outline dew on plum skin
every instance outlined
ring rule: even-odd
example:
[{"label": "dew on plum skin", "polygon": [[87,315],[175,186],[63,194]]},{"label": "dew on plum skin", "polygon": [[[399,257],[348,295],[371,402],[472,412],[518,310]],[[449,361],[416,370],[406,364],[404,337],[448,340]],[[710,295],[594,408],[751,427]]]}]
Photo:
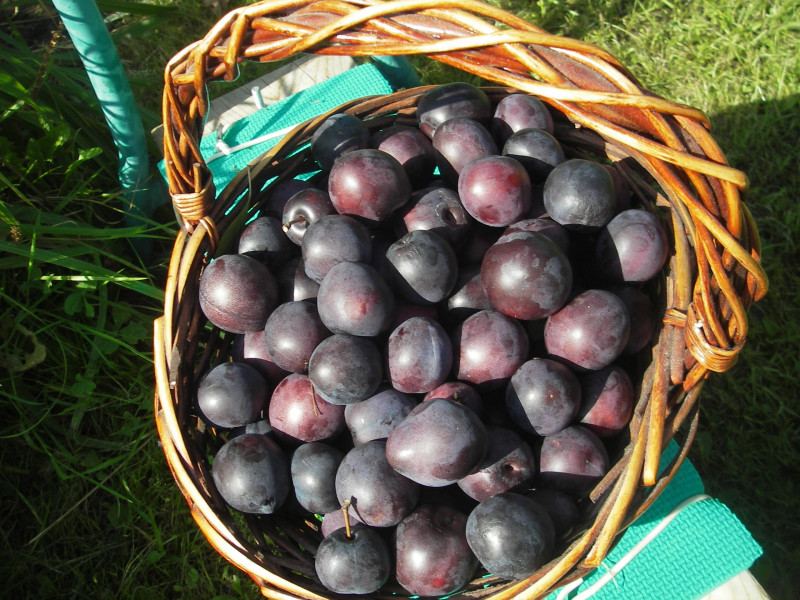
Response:
[{"label": "dew on plum skin", "polygon": [[356,525],[351,528],[349,538],[346,529],[335,530],[323,539],[318,548],[315,560],[315,570],[322,584],[331,591],[342,594],[367,594],[377,591],[386,581],[391,573],[391,564],[388,548],[377,530],[363,525]]},{"label": "dew on plum skin", "polygon": [[453,375],[458,379],[485,389],[496,389],[502,387],[519,367],[528,358],[529,342],[525,330],[518,321],[496,310],[484,310],[476,313],[457,326],[452,335],[454,354]]},{"label": "dew on plum skin", "polygon": [[576,416],[581,405],[581,388],[578,378],[567,366],[555,361],[543,358],[534,358],[521,365],[511,378],[507,387],[505,399],[506,405],[513,420],[524,430],[542,436],[552,435],[570,424]]},{"label": "dew on plum skin", "polygon": [[387,373],[393,387],[402,392],[414,394],[425,394],[445,381],[451,369],[453,360],[452,344],[446,331],[437,321],[424,317],[412,317],[393,330],[387,341]]},{"label": "dew on plum skin", "polygon": [[398,472],[422,485],[433,487],[442,487],[455,482],[473,470],[483,457],[488,447],[488,434],[486,428],[474,411],[450,399],[434,398],[416,406],[404,420],[393,429],[386,441],[386,455],[390,465]]},{"label": "dew on plum skin", "polygon": [[371,221],[378,222],[385,220],[408,201],[411,193],[411,185],[407,174],[397,159],[385,152],[368,148],[350,152],[338,159],[331,169],[328,184],[328,191],[332,203],[338,213],[357,216]]},{"label": "dew on plum skin", "polygon": [[368,525],[376,527],[389,527],[397,524],[413,510],[419,497],[420,485],[399,473],[388,463],[386,450],[387,440],[376,439],[356,446],[347,453],[340,464],[335,480],[337,496],[341,504],[349,502],[358,519]]},{"label": "dew on plum skin", "polygon": [[336,510],[339,505],[335,489],[335,476],[344,454],[333,446],[320,442],[310,442],[301,445],[293,452],[290,463],[290,469],[294,492],[298,503],[307,510],[314,513],[324,513]]},{"label": "dew on plum skin", "polygon": [[622,301],[612,293],[604,290],[590,289],[578,295],[560,310],[547,319],[544,332],[545,344],[550,357],[564,362],[580,370],[597,370],[609,365],[620,356],[628,341],[630,322],[628,313]]},{"label": "dew on plum skin", "polygon": [[444,84],[431,89],[421,98],[417,108],[417,114],[419,129],[429,137],[433,137],[434,130],[444,122],[456,118],[466,118],[484,121],[490,118],[492,114],[491,103],[487,95],[480,88],[465,82],[455,82]]},{"label": "dew on plum skin", "polygon": [[505,492],[491,497],[478,505],[468,516],[466,532],[468,543],[480,562],[487,571],[504,579],[523,579],[533,574],[552,557],[555,540],[554,526],[551,518],[545,510],[533,500],[515,492]]},{"label": "dew on plum skin", "polygon": [[394,318],[395,308],[395,301],[389,285],[372,266],[363,263],[347,261],[333,265],[321,282],[317,298],[317,305],[320,319],[331,332],[361,336],[375,336],[388,328]]},{"label": "dew on plum skin", "polygon": [[559,490],[569,494],[578,496],[588,493],[608,471],[609,465],[608,453],[600,438],[587,428],[581,425],[571,425],[554,434],[543,438],[539,452],[539,474],[536,482],[538,486]]},{"label": "dew on plum skin", "polygon": [[414,397],[399,391],[391,387],[387,387],[369,398],[345,407],[345,420],[351,433],[354,445],[358,445],[376,439],[386,439],[390,433],[411,411],[419,403]]},{"label": "dew on plum skin", "polygon": [[345,430],[344,406],[329,403],[317,393],[307,375],[292,373],[279,383],[273,392],[269,402],[268,413],[270,424],[283,440],[291,441],[312,442],[330,439]]},{"label": "dew on plum skin", "polygon": [[224,428],[231,428],[245,425],[255,420],[266,404],[269,394],[268,385],[264,378],[254,367],[242,362],[229,362],[219,364],[204,375],[197,388],[197,406],[201,416],[214,426]]},{"label": "dew on plum skin", "polygon": [[529,211],[531,196],[531,185],[529,175],[520,163],[511,157],[494,155],[490,155],[478,158],[463,166],[458,175],[458,193],[462,203],[471,216],[481,223],[492,226],[508,226],[523,217]]},{"label": "dew on plum skin", "polygon": [[212,478],[219,493],[228,504],[241,512],[259,514],[273,514],[285,501],[290,489],[290,479],[288,459],[278,445],[269,437],[259,434],[245,434],[234,438],[224,444],[216,454],[212,464]]},{"label": "dew on plum skin", "polygon": [[264,333],[266,348],[273,361],[282,369],[289,372],[303,373],[307,371],[308,361],[313,351],[322,340],[331,335],[331,331],[326,328],[317,312],[317,308],[312,303],[304,301],[291,301],[280,304],[272,313],[265,324]]},{"label": "dew on plum skin", "polygon": [[225,331],[239,334],[256,331],[263,328],[270,313],[277,303],[277,282],[268,268],[254,258],[241,254],[227,254],[217,258],[206,267],[200,277],[199,286],[199,300],[201,309],[210,322]]},{"label": "dew on plum skin", "polygon": [[440,596],[456,592],[469,581],[477,565],[477,561],[466,540],[466,515],[448,506],[426,504],[418,508],[398,524],[395,536],[396,576],[398,583],[411,594],[422,596]]}]

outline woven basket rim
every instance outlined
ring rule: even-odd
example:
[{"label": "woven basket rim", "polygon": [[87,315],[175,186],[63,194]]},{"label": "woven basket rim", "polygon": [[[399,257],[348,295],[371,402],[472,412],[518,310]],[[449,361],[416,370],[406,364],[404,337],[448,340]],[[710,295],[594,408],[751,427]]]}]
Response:
[{"label": "woven basket rim", "polygon": [[[207,86],[211,80],[235,77],[240,59],[283,58],[299,52],[372,54],[442,51],[435,58],[498,84],[486,90],[533,92],[574,125],[572,143],[587,144],[615,161],[633,159],[637,168],[628,172],[634,182],[641,172],[655,184],[653,200],[669,209],[674,238],[663,323],[631,427],[632,437],[614,471],[593,495],[598,504],[596,520],[563,553],[529,579],[493,586],[491,598],[538,598],[591,569],[603,559],[623,530],[649,506],[671,479],[687,453],[697,428],[699,393],[709,373],[731,368],[747,336],[746,308],[765,294],[768,284],[761,265],[757,229],[740,195],[747,178],[727,165],[700,111],[662,99],[643,89],[611,55],[593,46],[551,34],[481,2],[435,3],[424,0],[330,2],[266,0],[228,13],[205,36],[176,55],[166,66],[164,99],[165,153],[171,197],[184,224],[175,240],[165,293],[165,314],[154,323],[157,428],[170,469],[204,535],[220,554],[254,578],[266,596],[277,598],[329,598],[266,568],[209,503],[213,496],[189,421],[194,363],[207,365],[229,340],[215,332],[201,350],[202,317],[190,299],[208,255],[213,257],[241,223],[242,210],[223,214],[249,184],[301,165],[299,157],[287,167],[300,140],[307,141],[326,115],[302,123],[225,189],[216,205],[209,172],[199,152],[198,127],[207,108]],[[382,97],[360,99],[330,111],[372,115],[411,112],[422,87]],[[686,431],[679,454],[664,473],[657,472],[662,448],[680,430]],[[310,13],[341,11],[318,26]],[[503,65],[500,75],[479,63],[481,58]],[[539,79],[519,80],[523,69],[538,74]],[[437,26],[439,39],[419,40]],[[501,32],[487,18],[509,26]],[[470,590],[464,597],[488,595]],[[365,32],[379,41],[364,42]]]}]

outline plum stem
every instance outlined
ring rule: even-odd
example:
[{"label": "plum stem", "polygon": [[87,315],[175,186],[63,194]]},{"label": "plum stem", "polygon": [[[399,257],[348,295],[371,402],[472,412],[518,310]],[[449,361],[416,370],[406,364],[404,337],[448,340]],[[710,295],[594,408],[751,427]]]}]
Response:
[{"label": "plum stem", "polygon": [[348,510],[351,503],[349,499],[345,499],[342,504],[341,509],[343,512],[343,516],[346,533],[346,537],[349,539],[352,539],[350,523],[349,514]]},{"label": "plum stem", "polygon": [[307,219],[301,215],[288,222],[282,224],[282,229],[285,233],[288,232],[292,225],[299,223],[306,223]]}]

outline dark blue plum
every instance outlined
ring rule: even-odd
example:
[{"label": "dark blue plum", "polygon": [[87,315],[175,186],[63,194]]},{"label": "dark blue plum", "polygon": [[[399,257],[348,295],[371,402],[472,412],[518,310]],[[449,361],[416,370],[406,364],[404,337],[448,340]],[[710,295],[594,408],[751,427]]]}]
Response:
[{"label": "dark blue plum", "polygon": [[330,591],[341,594],[368,594],[376,591],[386,582],[391,572],[391,564],[389,552],[385,542],[377,530],[361,525],[357,525],[351,528],[349,538],[346,529],[338,529],[323,539],[318,548],[315,560],[315,569],[320,582]]},{"label": "dark blue plum", "polygon": [[272,514],[284,504],[290,489],[290,475],[289,460],[279,446],[269,437],[259,434],[244,434],[227,441],[215,455],[212,465],[212,478],[217,489],[224,500],[235,509],[245,513],[262,514]]},{"label": "dark blue plum", "polygon": [[552,520],[548,513],[533,500],[514,492],[506,492],[491,497],[475,507],[468,517],[466,532],[468,542],[475,555],[486,570],[503,579],[523,579],[531,575],[552,558],[555,540],[555,532]]},{"label": "dark blue plum", "polygon": [[425,394],[445,381],[451,370],[453,358],[452,345],[448,334],[437,321],[426,317],[412,317],[393,330],[387,341],[387,373],[393,387],[402,392],[413,394]]}]

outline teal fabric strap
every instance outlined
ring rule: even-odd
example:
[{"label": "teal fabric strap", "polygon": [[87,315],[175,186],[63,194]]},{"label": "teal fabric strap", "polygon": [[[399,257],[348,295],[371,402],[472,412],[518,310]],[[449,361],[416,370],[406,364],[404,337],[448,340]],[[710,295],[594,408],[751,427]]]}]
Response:
[{"label": "teal fabric strap", "polygon": [[[597,600],[693,600],[708,593],[731,578],[748,569],[763,551],[739,520],[723,503],[705,496],[702,481],[688,459],[682,465],[672,481],[648,510],[626,532],[601,565],[586,577],[582,584],[568,593],[563,589],[548,596],[546,600],[586,598]],[[639,553],[632,557],[628,554],[681,503],[697,499],[680,510],[672,519]],[[662,468],[673,458],[678,446],[673,441],[662,456]],[[624,559],[628,563],[610,579],[606,574]],[[590,589],[605,576],[607,583],[589,596]]]},{"label": "teal fabric strap", "polygon": [[[369,63],[365,63],[264,108],[234,124],[221,134],[207,135],[201,140],[200,149],[211,171],[218,195],[237,173],[272,147],[279,141],[281,132],[349,101],[368,96],[388,94],[396,91],[377,67]],[[269,138],[253,145],[246,145],[265,136]],[[159,169],[165,174],[163,159],[159,164]]]}]

